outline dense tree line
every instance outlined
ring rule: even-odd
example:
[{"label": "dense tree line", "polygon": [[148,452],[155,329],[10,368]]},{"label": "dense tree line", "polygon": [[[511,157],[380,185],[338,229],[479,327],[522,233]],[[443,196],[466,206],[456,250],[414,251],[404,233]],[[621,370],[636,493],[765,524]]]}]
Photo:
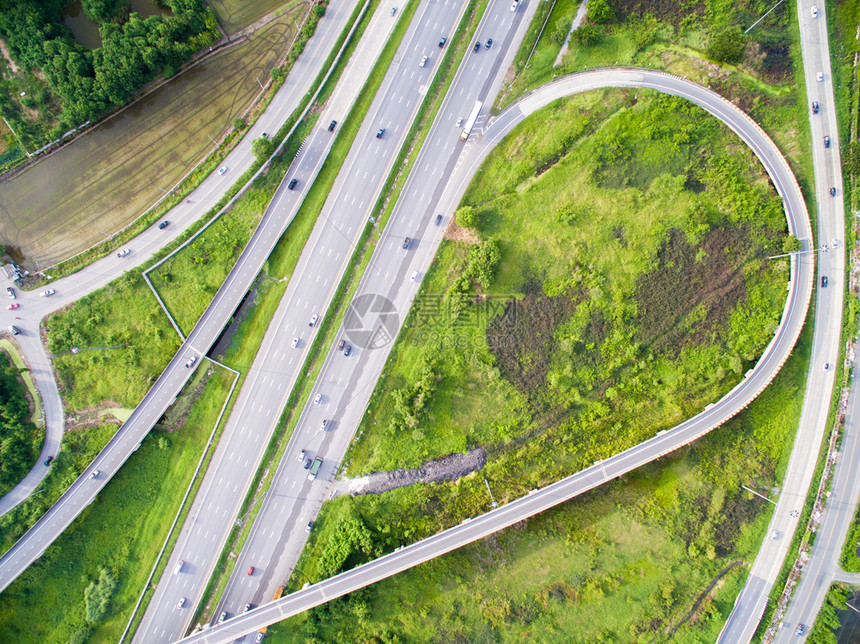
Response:
[{"label": "dense tree line", "polygon": [[[89,16],[100,25],[102,47],[92,50],[76,42],[71,33],[61,22],[61,13],[67,0],[0,0],[0,35],[6,43],[14,60],[28,71],[41,71],[55,98],[62,106],[61,122],[57,131],[97,118],[107,111],[125,104],[134,92],[156,77],[174,74],[181,63],[202,47],[211,45],[220,36],[214,16],[199,0],[162,0],[172,15],[160,15],[143,18],[134,12],[121,23],[116,21],[128,12],[127,0],[88,0],[82,4]],[[0,108],[5,114],[10,108],[10,97],[4,95]]]},{"label": "dense tree line", "polygon": [[23,384],[18,378],[18,371],[4,352],[0,358],[0,494],[5,493],[21,480],[32,466],[38,455],[41,442],[37,428],[29,421],[30,411]]}]

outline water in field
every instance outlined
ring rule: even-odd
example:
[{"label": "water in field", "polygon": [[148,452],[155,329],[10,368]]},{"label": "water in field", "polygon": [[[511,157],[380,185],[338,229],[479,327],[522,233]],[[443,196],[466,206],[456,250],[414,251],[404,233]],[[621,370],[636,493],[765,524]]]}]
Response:
[{"label": "water in field", "polygon": [[0,243],[18,247],[28,268],[48,267],[89,247],[133,221],[187,173],[213,146],[211,137],[218,139],[259,91],[256,76],[265,77],[291,41],[292,14],[288,13],[254,34],[250,42],[230,48],[200,64],[13,179],[0,183]]},{"label": "water in field", "polygon": [[73,0],[64,7],[61,18],[64,25],[71,31],[74,38],[77,42],[91,49],[101,47],[102,41],[98,26],[95,22],[90,19],[83,10],[81,0]]}]

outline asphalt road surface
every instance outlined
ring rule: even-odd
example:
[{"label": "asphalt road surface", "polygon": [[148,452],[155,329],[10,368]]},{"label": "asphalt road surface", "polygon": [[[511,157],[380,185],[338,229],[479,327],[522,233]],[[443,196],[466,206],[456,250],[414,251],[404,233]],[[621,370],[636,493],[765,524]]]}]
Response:
[{"label": "asphalt road surface", "polygon": [[[810,252],[811,230],[800,190],[783,157],[764,132],[743,113],[716,94],[689,81],[661,73],[634,69],[608,69],[578,74],[560,79],[529,94],[490,123],[479,140],[454,158],[451,180],[438,183],[438,210],[449,213],[459,201],[471,177],[496,144],[523,118],[559,97],[600,87],[645,87],[688,98],[722,120],[750,146],[765,166],[784,202],[791,230],[803,241],[804,251],[792,257],[787,303],[779,329],[757,364],[733,390],[695,417],[632,448],[569,477],[451,529],[274,602],[266,604],[183,640],[189,642],[226,642],[428,560],[536,514],[673,451],[712,430],[743,409],[766,387],[790,354],[803,325],[813,286],[813,256]],[[433,206],[415,214],[421,219],[415,239],[420,241],[412,256],[397,244],[401,234],[417,228],[398,228],[397,218],[392,219],[390,240],[383,239],[355,299],[383,294],[397,312],[406,312],[418,286],[408,278],[412,271],[428,267],[442,233],[432,234]],[[346,401],[343,419],[335,414],[340,426],[334,431],[351,434],[357,423],[345,428],[346,419],[356,420],[355,411],[362,412],[391,347],[390,343],[357,353],[351,363],[356,377],[350,378],[340,375],[337,381],[327,380],[328,366],[324,367],[316,389],[321,392],[337,385],[333,399]],[[390,310],[380,306],[376,320],[364,326],[373,338],[392,333]],[[417,163],[412,175],[415,179],[400,197],[404,205],[417,196],[430,194],[417,178],[424,176]],[[385,263],[393,258],[392,274]]]},{"label": "asphalt road surface", "polygon": [[[127,421],[88,468],[44,515],[0,560],[0,592],[4,589],[39,556],[94,498],[151,429],[178,394],[192,372],[184,366],[190,356],[205,353],[223,328],[289,222],[289,211],[283,209],[266,215],[231,273],[188,339]],[[164,231],[154,227],[138,236],[129,246],[134,251],[126,258],[118,258],[113,254],[52,285],[56,292],[52,297],[40,298],[38,293],[18,293],[22,308],[3,315],[20,314],[21,320],[13,320],[21,332],[18,337],[24,350],[31,348],[30,335],[38,341],[38,324],[44,316],[107,284],[136,262],[141,262],[209,209],[232,182],[226,173],[223,185],[214,183],[217,173],[205,181],[192,196],[190,205],[183,203],[175,209],[174,223]],[[351,5],[334,3],[326,14],[332,21],[320,21],[321,42],[335,42],[351,12]],[[303,87],[289,84],[278,93],[279,101],[300,101]],[[37,352],[27,352],[26,357],[38,372],[51,373],[50,363],[42,363]],[[305,50],[311,52],[309,57],[320,66],[329,53],[316,45]],[[233,159],[241,157],[242,151],[238,149],[228,157],[228,164],[240,171]],[[56,426],[50,426],[49,435],[56,431]],[[317,74],[304,71],[311,79]],[[99,474],[92,479],[92,473],[97,470]],[[281,193],[274,201],[285,198]],[[45,401],[46,408],[53,403]]]},{"label": "asphalt road surface", "polygon": [[[837,118],[832,83],[825,5],[820,3],[818,17],[813,19],[811,9],[816,0],[802,0],[797,4],[808,101],[819,102],[819,114],[809,112],[818,216],[818,247],[829,251],[819,253],[819,274],[829,278],[829,286],[817,289],[811,361],[795,444],[767,533],[778,537],[764,540],[742,591],[718,641],[727,644],[750,641],[765,609],[769,595],[790,546],[813,476],[831,401],[838,356],[845,285],[844,212],[841,167],[838,143]],[[801,617],[792,612],[785,618],[793,622],[810,617],[808,613]],[[824,135],[828,135],[833,143],[828,149],[824,145]],[[835,187],[835,198],[828,193]],[[823,80],[817,80],[820,72]]]},{"label": "asphalt road surface", "polygon": [[[407,197],[400,201],[386,227],[360,289],[370,296],[352,307],[340,336],[353,350],[348,358],[332,346],[254,525],[235,566],[224,595],[212,615],[216,622],[224,612],[231,617],[270,599],[278,586],[284,585],[306,541],[308,524],[314,519],[361,416],[362,410],[420,281],[408,278],[431,258],[445,226],[435,226],[436,202],[463,149],[457,119],[467,117],[477,98],[494,97],[535,9],[523,6],[511,13],[508,0],[491,2],[478,28],[476,39],[484,43],[492,37],[492,47],[466,53],[403,190]],[[388,173],[375,174],[372,168],[382,165],[375,148],[387,146],[386,137],[401,139],[408,131],[423,87],[445,50],[437,45],[443,36],[450,38],[464,8],[463,2],[425,2],[397,56],[392,83],[383,93],[381,115],[369,118],[357,142],[359,159],[354,170],[346,174],[347,186],[333,192],[332,212],[324,217],[335,230],[345,227],[343,209],[353,218],[351,203],[358,201],[371,207],[375,200],[361,198],[362,190],[377,190]],[[266,334],[280,337],[284,346],[302,330],[306,320],[300,316],[296,327],[278,320]],[[336,233],[332,239],[313,247],[313,255],[338,254]],[[303,466],[316,457],[324,459],[320,475],[312,482]],[[336,285],[337,280],[321,279],[323,290]],[[377,312],[385,318],[384,328],[376,329]],[[386,128],[382,139],[374,139],[378,126]],[[326,275],[325,258],[318,272]],[[388,149],[396,155],[400,142]],[[424,55],[429,57],[422,68],[420,61]],[[403,248],[406,237],[411,240],[408,248]],[[360,222],[370,213],[361,211]]]}]

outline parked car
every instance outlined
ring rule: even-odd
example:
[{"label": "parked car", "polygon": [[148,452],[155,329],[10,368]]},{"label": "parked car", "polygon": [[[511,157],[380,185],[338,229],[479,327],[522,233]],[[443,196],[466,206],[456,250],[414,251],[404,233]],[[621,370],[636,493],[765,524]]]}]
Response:
[{"label": "parked car", "polygon": [[162,221],[158,226],[158,228],[162,230],[169,226],[170,222],[171,221],[166,220],[164,221]]},{"label": "parked car", "polygon": [[306,532],[310,533],[313,527],[313,522],[309,522],[306,527]]},{"label": "parked car", "polygon": [[6,306],[7,310],[14,310],[19,308],[20,304],[16,302],[14,302]]},{"label": "parked car", "polygon": [[261,644],[265,636],[265,632],[258,631],[256,635],[254,640],[255,644]]},{"label": "parked car", "polygon": [[337,350],[339,351],[343,350],[343,349],[345,345],[346,344],[344,339],[341,339],[338,344],[337,346]]},{"label": "parked car", "polygon": [[20,332],[18,328],[11,324],[8,328],[9,332],[13,335],[18,335]]},{"label": "parked car", "polygon": [[218,171],[219,176],[223,176],[227,171],[228,170],[227,166],[222,166]]},{"label": "parked car", "polygon": [[435,221],[435,225],[438,226],[441,224],[443,218],[442,214],[437,214]]},{"label": "parked car", "polygon": [[828,283],[828,277],[826,276],[822,276],[821,279],[821,287],[827,287]]},{"label": "parked car", "polygon": [[16,299],[16,295],[13,287],[7,287],[6,290],[8,297],[13,300]]}]

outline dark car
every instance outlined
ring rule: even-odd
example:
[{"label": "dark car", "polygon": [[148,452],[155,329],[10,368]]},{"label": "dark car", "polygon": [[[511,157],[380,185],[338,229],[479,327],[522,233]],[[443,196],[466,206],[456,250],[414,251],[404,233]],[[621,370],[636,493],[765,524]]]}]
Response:
[{"label": "dark car", "polygon": [[800,636],[804,634],[805,630],[805,626],[802,623],[797,626],[795,633],[796,636]]},{"label": "dark car", "polygon": [[45,466],[51,466],[49,465],[53,462],[54,458],[53,456],[48,456],[44,463]]},{"label": "dark car", "polygon": [[329,125],[328,127],[328,131],[331,132],[333,132],[337,124],[337,122],[336,120],[332,120]]},{"label": "dark car", "polygon": [[818,114],[819,110],[819,105],[817,101],[813,101],[812,104],[812,113],[814,114]]},{"label": "dark car", "polygon": [[447,37],[442,37],[439,42],[438,45],[440,48],[444,47],[445,44],[447,40]]},{"label": "dark car", "polygon": [[480,41],[477,41],[474,46],[473,51],[474,52],[478,52],[480,49],[481,45]]},{"label": "dark car", "polygon": [[384,128],[380,128],[377,132],[376,134],[376,138],[380,139],[382,138],[385,131],[385,129]]},{"label": "dark car", "polygon": [[829,192],[831,196],[836,196],[836,189],[835,187],[831,187]]},{"label": "dark car", "polygon": [[343,350],[343,355],[345,356],[349,356],[351,352],[351,345],[347,344]]},{"label": "dark car", "polygon": [[488,38],[488,39],[485,44],[485,48],[488,49],[490,49],[492,45],[493,41],[492,38]]},{"label": "dark car", "polygon": [[823,287],[827,287],[828,283],[828,277],[826,276],[822,276],[821,279],[821,286]]},{"label": "dark car", "polygon": [[164,229],[170,224],[170,221],[166,220],[165,220],[158,225],[158,228],[163,230]]},{"label": "dark car", "polygon": [[830,146],[830,137],[828,136],[824,136],[824,146],[825,148],[829,148]]},{"label": "dark car", "polygon": [[441,224],[443,218],[442,214],[437,214],[435,221],[435,225],[438,226]]},{"label": "dark car", "polygon": [[297,179],[293,178],[294,179],[291,179],[288,185],[288,189],[293,191],[297,184]]},{"label": "dark car", "polygon": [[304,469],[306,470],[310,469],[310,468],[312,464],[312,459],[307,459],[306,463],[305,461]]},{"label": "dark car", "polygon": [[403,250],[404,249],[408,249],[410,245],[411,241],[412,240],[408,237],[406,237],[402,245]]}]

